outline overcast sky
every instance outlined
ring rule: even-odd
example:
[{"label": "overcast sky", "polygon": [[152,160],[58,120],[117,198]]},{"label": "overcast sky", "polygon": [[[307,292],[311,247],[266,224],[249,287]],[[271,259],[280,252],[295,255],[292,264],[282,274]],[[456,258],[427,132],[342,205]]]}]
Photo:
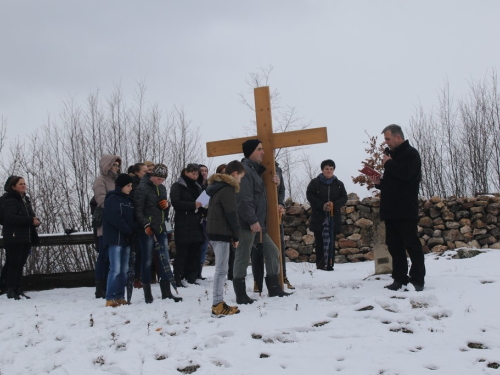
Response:
[{"label": "overcast sky", "polygon": [[366,195],[365,190],[352,184],[351,179],[366,156],[364,152],[365,130],[376,135],[388,124],[397,123],[405,127],[419,102],[428,108],[437,103],[437,93],[448,78],[452,94],[459,96],[466,92],[470,78],[481,79],[499,64],[500,1],[318,1],[260,1],[102,1],[38,0],[24,1],[0,0],[0,114],[8,119],[9,138],[22,137],[45,123],[48,114],[58,115],[62,100],[71,95],[82,103],[89,92],[99,89],[106,95],[119,82],[130,102],[137,81],[146,80],[148,101],[169,109],[173,104],[182,105],[193,124],[201,127],[203,142],[245,135],[244,128],[256,117],[239,102],[238,93],[247,90],[245,78],[260,67],[274,66],[269,86],[280,91],[283,105],[295,106],[302,117],[314,127],[328,126],[329,142],[306,149],[318,166],[324,158],[333,158],[337,165],[336,175],[345,183],[348,191]]}]

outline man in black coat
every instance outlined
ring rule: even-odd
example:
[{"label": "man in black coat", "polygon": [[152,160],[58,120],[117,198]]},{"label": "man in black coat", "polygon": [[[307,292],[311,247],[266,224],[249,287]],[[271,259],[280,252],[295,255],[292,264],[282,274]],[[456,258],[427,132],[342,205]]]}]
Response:
[{"label": "man in black coat", "polygon": [[[419,204],[418,200],[419,186],[421,179],[421,159],[418,151],[409,144],[408,140],[404,140],[404,135],[400,126],[392,124],[386,127],[383,131],[385,142],[388,146],[383,156],[384,170],[383,177],[371,177],[377,188],[381,190],[380,213],[381,220],[385,221],[386,231],[386,243],[393,260],[393,268],[392,277],[395,282],[385,287],[391,290],[399,290],[410,282],[418,292],[424,289],[425,268],[423,251],[417,230]],[[407,251],[412,263],[408,277],[408,265],[406,253]]]}]

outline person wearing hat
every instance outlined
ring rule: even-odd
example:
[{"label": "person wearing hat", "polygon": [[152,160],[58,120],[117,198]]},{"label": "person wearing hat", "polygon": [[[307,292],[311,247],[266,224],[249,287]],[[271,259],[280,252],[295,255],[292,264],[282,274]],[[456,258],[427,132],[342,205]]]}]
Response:
[{"label": "person wearing hat", "polygon": [[134,230],[134,209],[133,202],[129,195],[132,190],[132,186],[133,178],[128,174],[119,174],[115,181],[115,190],[107,192],[104,203],[103,218],[103,246],[108,249],[110,267],[107,280],[106,301],[106,307],[117,307],[128,303],[124,298],[128,270],[131,245],[129,240]]},{"label": "person wearing hat", "polygon": [[[153,252],[156,242],[160,243],[161,256],[169,263],[168,240],[165,223],[168,213],[169,207],[167,199],[167,191],[163,184],[168,174],[168,168],[163,164],[156,164],[152,170],[149,179],[143,178],[134,194],[135,210],[135,217],[140,227],[143,227],[142,232],[139,236],[139,241],[141,249],[141,279],[146,303],[153,303],[153,298],[151,288],[151,267],[153,259]],[[183,298],[174,297],[171,291],[170,283],[163,267],[160,267],[160,284],[162,299],[170,298],[177,302]]]},{"label": "person wearing hat", "polygon": [[183,287],[181,280],[184,276],[189,284],[196,284],[200,262],[200,249],[205,240],[201,224],[201,219],[206,210],[201,207],[201,203],[196,201],[202,191],[201,187],[197,182],[199,175],[199,168],[197,164],[188,164],[183,170],[180,177],[172,186],[170,192],[171,203],[175,210],[174,223],[174,235],[176,247],[176,253],[174,261],[174,275],[178,286]]},{"label": "person wearing hat", "polygon": [[[250,258],[252,246],[256,235],[262,232],[262,242],[267,276],[265,278],[270,297],[290,295],[282,290],[279,280],[280,265],[279,260],[279,251],[267,232],[266,222],[267,218],[267,196],[262,174],[266,170],[262,163],[264,152],[261,141],[257,139],[249,139],[242,144],[244,156],[242,163],[245,169],[245,174],[240,183],[240,192],[237,198],[239,223],[241,227],[240,244],[236,252],[233,270],[233,283],[237,304],[250,304],[254,302],[246,293],[245,279]],[[274,175],[273,182],[279,183],[278,177]]]}]

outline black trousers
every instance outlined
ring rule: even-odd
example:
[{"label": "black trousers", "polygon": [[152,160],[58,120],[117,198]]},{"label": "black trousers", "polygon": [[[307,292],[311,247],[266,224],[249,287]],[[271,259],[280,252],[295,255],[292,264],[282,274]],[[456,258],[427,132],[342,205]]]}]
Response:
[{"label": "black trousers", "polygon": [[5,247],[6,255],[6,263],[7,267],[6,274],[6,280],[7,288],[11,288],[16,289],[22,287],[22,280],[23,270],[30,252],[31,248],[31,244],[27,243],[21,243],[23,244],[9,245]]},{"label": "black trousers", "polygon": [[[411,280],[414,284],[424,285],[424,280],[426,272],[424,261],[424,256],[421,243],[418,234],[417,227],[418,219],[391,219],[385,220],[386,232],[386,242],[393,261],[393,267],[392,278],[396,281],[406,285]],[[408,264],[406,252],[408,252],[411,262],[411,266],[408,278]]]},{"label": "black trousers", "polygon": [[200,242],[195,242],[191,243],[176,243],[176,254],[174,260],[174,272],[175,280],[179,282],[182,278],[186,278],[187,281],[191,283],[195,282],[197,277],[199,268],[200,260],[200,251],[202,243]]}]

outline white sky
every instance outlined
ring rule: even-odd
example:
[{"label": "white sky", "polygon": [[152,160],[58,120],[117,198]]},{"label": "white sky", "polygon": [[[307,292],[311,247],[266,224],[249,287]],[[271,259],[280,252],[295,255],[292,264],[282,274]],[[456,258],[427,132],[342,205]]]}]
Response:
[{"label": "white sky", "polygon": [[[498,320],[500,284],[498,269],[500,250],[489,250],[484,254],[468,259],[456,260],[434,254],[426,255],[427,278],[424,291],[393,292],[382,287],[393,281],[388,274],[373,278],[374,262],[336,264],[334,272],[317,271],[312,263],[288,264],[287,275],[296,288],[292,296],[269,298],[265,286],[262,298],[250,291],[252,276],[247,277],[247,293],[258,300],[251,305],[240,305],[240,314],[219,319],[211,317],[212,291],[214,267],[205,267],[203,272],[207,279],[199,286],[189,286],[180,290],[184,301],[161,300],[159,285],[153,285],[154,303],[149,305],[144,302],[142,290],[134,290],[131,304],[114,309],[104,307],[104,300],[94,298],[94,288],[58,289],[40,292],[28,292],[30,300],[12,301],[4,295],[0,297],[0,369],[4,375],[60,375],[119,374],[123,375],[180,374],[177,369],[195,365],[200,366],[194,375],[342,374],[351,375],[498,374],[499,370],[487,366],[500,366],[500,324]],[[230,281],[224,299],[231,306],[236,302]],[[480,344],[484,349],[470,348],[469,344]],[[357,311],[370,306],[371,310]]]},{"label": "white sky", "polygon": [[246,90],[245,78],[260,67],[274,66],[269,86],[280,91],[283,105],[296,106],[300,115],[314,127],[328,126],[329,143],[312,147],[307,151],[318,165],[324,158],[333,158],[337,164],[336,175],[346,183],[347,190],[365,194],[364,188],[354,187],[350,180],[366,156],[364,150],[365,130],[376,135],[389,123],[407,124],[416,104],[420,102],[428,108],[437,103],[437,94],[445,79],[449,80],[452,93],[459,96],[467,91],[467,80],[483,78],[500,61],[500,50],[498,46],[500,1],[299,1],[295,0],[238,2],[234,1],[95,1],[39,0],[21,1],[0,0],[0,114],[8,118],[9,140],[27,134],[43,124],[48,114],[58,115],[62,100],[72,95],[82,104],[89,92],[100,88],[104,98],[120,81],[128,101],[132,101],[137,81],[145,80],[148,88],[147,99],[167,109],[174,104],[183,106],[195,126],[201,126],[203,142],[244,135],[243,126],[254,120],[254,114],[239,103],[238,93]]}]

